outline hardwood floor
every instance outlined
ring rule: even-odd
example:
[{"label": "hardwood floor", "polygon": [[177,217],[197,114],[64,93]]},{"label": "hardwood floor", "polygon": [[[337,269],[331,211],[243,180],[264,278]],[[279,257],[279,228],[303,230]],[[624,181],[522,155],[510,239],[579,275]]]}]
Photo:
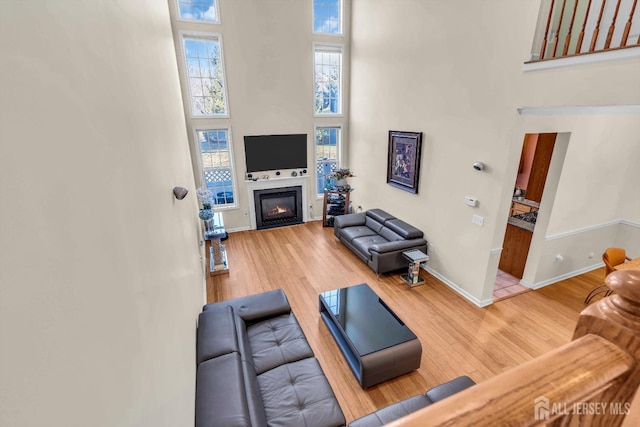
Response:
[{"label": "hardwood floor", "polygon": [[[284,290],[296,316],[338,399],[348,422],[383,406],[425,391],[429,388],[460,375],[468,375],[478,383],[570,341],[586,294],[596,285],[602,282],[605,270],[601,269],[534,291],[528,292],[497,302],[487,308],[479,308],[424,271],[419,274],[426,280],[426,285],[410,288],[404,283],[397,272],[379,277],[334,237],[332,228],[322,228],[320,220],[299,225],[268,230],[231,233],[225,242],[230,268],[229,275],[207,277],[207,301],[214,302],[279,288]],[[365,390],[360,388],[319,315],[318,293],[364,282],[368,283],[417,335],[423,346],[421,367],[416,371]]]}]

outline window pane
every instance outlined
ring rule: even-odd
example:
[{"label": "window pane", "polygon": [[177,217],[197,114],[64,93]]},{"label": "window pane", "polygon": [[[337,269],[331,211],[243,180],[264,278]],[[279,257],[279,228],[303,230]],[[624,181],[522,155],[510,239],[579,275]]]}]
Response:
[{"label": "window pane", "polygon": [[342,55],[341,51],[329,51],[316,49],[314,56],[315,110],[317,114],[341,114],[341,96],[340,92],[341,86],[341,59]]},{"label": "window pane", "polygon": [[187,71],[193,116],[225,115],[227,111],[224,87],[223,72],[221,63],[220,45],[218,39],[202,39],[185,37],[184,42]]},{"label": "window pane", "polygon": [[341,0],[313,0],[313,5],[314,27],[313,31],[319,33],[338,34],[342,34],[341,21]]},{"label": "window pane", "polygon": [[205,185],[213,194],[213,204],[219,206],[234,204],[235,194],[232,177],[234,172],[233,165],[230,153],[231,149],[228,137],[228,130],[224,129],[211,129],[196,132],[200,148]]},{"label": "window pane", "polygon": [[340,141],[341,127],[323,127],[321,128],[316,128],[315,143],[316,173],[316,189],[318,195],[323,194],[323,190],[330,187],[330,181],[329,174],[337,169],[338,165],[338,153]]},{"label": "window pane", "polygon": [[178,0],[178,6],[180,18],[185,19],[219,23],[215,0]]}]

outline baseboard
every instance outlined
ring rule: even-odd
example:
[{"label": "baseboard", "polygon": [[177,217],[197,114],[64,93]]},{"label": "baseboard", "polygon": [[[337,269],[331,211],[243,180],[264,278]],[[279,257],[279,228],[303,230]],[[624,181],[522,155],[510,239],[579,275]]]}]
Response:
[{"label": "baseboard", "polygon": [[536,290],[555,283],[595,270],[604,266],[604,262],[600,262],[590,266],[557,276],[540,282],[531,283],[521,280],[521,284],[531,289]]},{"label": "baseboard", "polygon": [[428,265],[425,269],[426,271],[444,283],[463,297],[477,306],[482,308],[492,304],[494,299],[480,300],[473,296],[453,282],[431,268]]},{"label": "baseboard", "polygon": [[226,228],[225,231],[227,231],[229,233],[244,231],[248,231],[251,230],[250,226],[244,226],[246,227],[231,228],[233,229]]}]

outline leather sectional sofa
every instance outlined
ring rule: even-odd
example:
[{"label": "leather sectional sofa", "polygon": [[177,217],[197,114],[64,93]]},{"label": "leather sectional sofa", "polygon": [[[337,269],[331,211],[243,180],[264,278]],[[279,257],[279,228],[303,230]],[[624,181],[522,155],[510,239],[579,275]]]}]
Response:
[{"label": "leather sectional sofa", "polygon": [[377,274],[385,273],[408,267],[409,262],[401,253],[410,250],[420,250],[427,254],[427,242],[423,237],[423,232],[399,219],[380,209],[372,209],[365,212],[344,215],[335,217],[334,226],[334,235],[372,269]]},{"label": "leather sectional sofa", "polygon": [[[346,425],[345,418],[333,391],[305,337],[282,290],[276,290],[206,305],[198,319],[196,350],[196,382],[195,427],[232,426],[310,426],[317,427]],[[378,427],[445,398],[474,384],[469,377],[460,377],[431,389],[424,395],[415,396],[393,404],[351,422],[349,427]]]},{"label": "leather sectional sofa", "polygon": [[461,376],[432,388],[423,395],[417,395],[385,407],[351,422],[348,427],[379,427],[396,420],[411,413],[419,410],[476,384],[473,380],[467,376]]},{"label": "leather sectional sofa", "polygon": [[226,426],[264,426],[271,425],[294,426],[345,426],[345,418],[337,400],[294,315],[283,291],[276,290],[259,294],[206,305],[199,317],[197,332],[196,414],[195,427]]}]

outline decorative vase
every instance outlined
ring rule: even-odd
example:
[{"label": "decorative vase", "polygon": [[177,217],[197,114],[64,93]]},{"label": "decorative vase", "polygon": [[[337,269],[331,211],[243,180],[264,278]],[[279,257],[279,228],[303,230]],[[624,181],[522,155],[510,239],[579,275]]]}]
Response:
[{"label": "decorative vase", "polygon": [[336,189],[341,190],[345,188],[348,184],[347,183],[347,179],[343,178],[344,179],[336,179],[335,184]]},{"label": "decorative vase", "polygon": [[205,221],[209,220],[213,218],[213,211],[210,209],[200,209],[199,214],[200,215],[198,215],[201,220]]}]

